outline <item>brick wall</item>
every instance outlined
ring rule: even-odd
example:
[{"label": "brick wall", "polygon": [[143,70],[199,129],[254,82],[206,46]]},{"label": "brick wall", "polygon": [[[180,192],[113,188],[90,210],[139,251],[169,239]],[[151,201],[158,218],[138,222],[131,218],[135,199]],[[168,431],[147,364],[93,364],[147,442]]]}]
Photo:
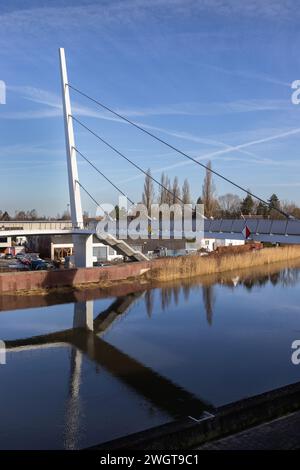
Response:
[{"label": "brick wall", "polygon": [[3,273],[0,274],[0,293],[27,290],[45,289],[58,287],[71,286],[82,284],[100,283],[102,282],[123,280],[140,276],[146,270],[150,269],[155,265],[157,266],[163,260],[155,260],[151,261],[126,263],[116,266],[93,268],[82,268],[65,270],[43,271],[34,271]]}]

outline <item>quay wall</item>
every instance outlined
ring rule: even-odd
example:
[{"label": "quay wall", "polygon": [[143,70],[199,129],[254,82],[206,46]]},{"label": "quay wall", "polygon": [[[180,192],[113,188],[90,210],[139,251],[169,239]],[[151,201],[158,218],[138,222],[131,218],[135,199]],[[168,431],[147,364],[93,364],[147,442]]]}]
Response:
[{"label": "quay wall", "polygon": [[230,251],[221,254],[215,253],[205,256],[193,255],[174,258],[162,258],[149,261],[133,262],[103,267],[68,269],[62,269],[50,271],[9,272],[0,274],[0,294],[17,293],[48,290],[66,287],[70,288],[83,286],[90,287],[94,285],[103,288],[125,282],[143,280],[150,282],[167,282],[196,277],[212,275],[225,272],[235,271],[256,266],[266,266],[281,261],[288,262],[292,260],[300,260],[300,246],[284,246],[286,247],[267,248],[239,253],[234,253]]},{"label": "quay wall", "polygon": [[103,267],[68,269],[62,269],[50,271],[36,271],[14,272],[6,272],[0,274],[0,294],[11,292],[31,291],[64,287],[71,287],[81,285],[97,284],[104,285],[107,283],[126,280],[126,279],[137,278],[145,273],[154,266],[157,267],[161,265],[162,260],[155,260],[151,261],[126,263],[121,265]]}]

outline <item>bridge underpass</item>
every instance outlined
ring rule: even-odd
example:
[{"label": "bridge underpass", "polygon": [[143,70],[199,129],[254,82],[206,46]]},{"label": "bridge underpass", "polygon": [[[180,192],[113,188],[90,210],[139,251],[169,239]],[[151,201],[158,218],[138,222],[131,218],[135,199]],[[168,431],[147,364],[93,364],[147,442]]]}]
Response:
[{"label": "bridge underpass", "polygon": [[[32,223],[25,224],[24,228],[15,229],[14,227],[8,230],[4,224],[0,230],[0,238],[19,237],[41,236],[54,235],[72,235],[75,248],[75,263],[77,267],[93,267],[93,236],[97,236],[98,241],[113,248],[117,253],[122,255],[133,261],[143,261],[148,260],[148,257],[128,244],[125,240],[120,240],[110,234],[102,237],[94,228],[47,228],[47,223],[45,222],[42,224],[44,228],[39,228],[39,224]],[[49,222],[49,227],[54,224]],[[26,225],[31,225],[27,229]]]}]

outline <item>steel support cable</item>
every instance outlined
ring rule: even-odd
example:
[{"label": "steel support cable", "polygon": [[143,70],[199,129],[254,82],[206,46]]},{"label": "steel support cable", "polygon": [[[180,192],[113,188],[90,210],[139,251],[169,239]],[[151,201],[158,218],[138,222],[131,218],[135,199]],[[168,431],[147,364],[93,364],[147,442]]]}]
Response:
[{"label": "steel support cable", "polygon": [[210,168],[197,160],[161,138],[139,125],[122,115],[112,109],[73,86],[69,84],[67,85],[73,90],[101,107],[146,134],[171,149],[193,162],[232,185],[259,201],[271,209],[276,211],[287,218],[295,218],[278,208],[274,207],[268,202],[246,189],[228,178],[224,176],[220,173]]},{"label": "steel support cable", "polygon": [[[84,155],[75,147],[73,147],[76,152],[86,161],[105,179],[119,192],[126,198],[127,198],[130,203],[134,206],[137,204],[132,200],[121,190],[107,177]],[[152,218],[148,215],[147,214],[147,219],[151,221],[152,221]],[[97,202],[94,200],[93,198],[94,202]]]},{"label": "steel support cable", "polygon": [[100,207],[103,211],[110,219],[112,221],[113,219],[103,208],[98,202],[89,192],[78,180],[75,180],[75,181],[83,190],[97,206],[98,207]]},{"label": "steel support cable", "polygon": [[84,154],[75,147],[73,147],[76,152],[88,163],[106,180],[120,193],[125,197],[127,198],[129,202],[133,205],[135,205],[135,202],[131,200],[128,196],[105,175],[100,171],[98,167],[91,162]]},{"label": "steel support cable", "polygon": [[146,171],[142,169],[142,168],[127,157],[117,149],[88,127],[74,116],[72,115],[68,115],[75,121],[98,139],[117,154],[127,161],[137,169],[144,174],[154,181],[157,184],[166,191],[173,197],[174,197],[183,204],[184,204],[184,202],[180,197],[176,196],[174,196],[173,192],[166,187]]}]

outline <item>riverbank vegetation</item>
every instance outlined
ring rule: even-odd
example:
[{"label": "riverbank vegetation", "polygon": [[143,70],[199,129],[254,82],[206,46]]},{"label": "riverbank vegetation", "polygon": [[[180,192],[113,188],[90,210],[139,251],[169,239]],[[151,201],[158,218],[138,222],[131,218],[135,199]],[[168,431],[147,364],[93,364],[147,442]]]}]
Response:
[{"label": "riverbank vegetation", "polygon": [[300,246],[291,246],[267,248],[259,250],[255,250],[244,253],[213,254],[205,256],[195,255],[165,259],[164,263],[161,263],[157,266],[153,265],[152,269],[146,274],[154,281],[162,282],[180,279],[185,279],[199,276],[203,276],[258,266],[267,265],[281,261],[287,261],[300,258]]}]

